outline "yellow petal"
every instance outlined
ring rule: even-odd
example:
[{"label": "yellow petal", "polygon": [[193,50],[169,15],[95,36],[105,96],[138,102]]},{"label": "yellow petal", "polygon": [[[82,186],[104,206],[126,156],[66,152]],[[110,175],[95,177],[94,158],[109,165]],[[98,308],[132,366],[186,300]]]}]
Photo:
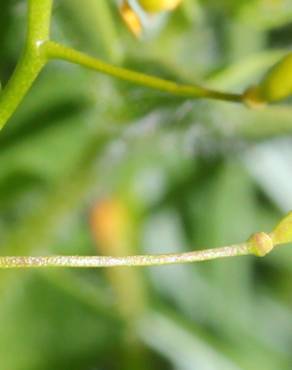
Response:
[{"label": "yellow petal", "polygon": [[136,37],[140,37],[142,32],[142,25],[140,19],[136,13],[132,8],[127,1],[124,1],[121,6],[120,9],[120,13],[124,21],[129,29]]},{"label": "yellow petal", "polygon": [[175,9],[182,1],[183,0],[140,0],[138,1],[142,8],[148,12],[154,12],[152,13],[163,11],[167,11]]}]

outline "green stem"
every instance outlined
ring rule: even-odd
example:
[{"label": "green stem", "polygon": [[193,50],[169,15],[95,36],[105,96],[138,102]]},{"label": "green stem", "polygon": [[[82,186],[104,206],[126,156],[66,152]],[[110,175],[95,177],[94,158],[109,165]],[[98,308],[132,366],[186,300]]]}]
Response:
[{"label": "green stem", "polygon": [[50,29],[50,24],[52,5],[53,0],[29,0],[28,5],[28,27],[25,47],[14,73],[6,86],[0,95],[0,130],[2,129],[7,121],[11,116],[21,102],[35,80],[46,63],[46,57],[42,52],[41,44],[48,40]]},{"label": "green stem", "polygon": [[28,27],[27,40],[27,44],[31,44],[33,48],[38,41],[42,42],[49,39],[50,31],[50,25],[51,21],[53,0],[28,0]]},{"label": "green stem", "polygon": [[34,257],[16,256],[0,257],[0,268],[25,268],[48,267],[63,267],[86,268],[109,267],[132,266],[152,266],[206,261],[221,258],[247,255],[252,253],[248,244],[243,244],[235,245],[212,249],[208,249],[204,250],[178,254],[148,255],[143,255],[119,257],[107,256],[52,256]]},{"label": "green stem", "polygon": [[242,102],[242,96],[237,94],[233,94],[210,90],[206,88],[196,85],[181,84],[130,70],[112,65],[87,55],[74,49],[63,46],[54,42],[49,41],[43,45],[45,53],[49,59],[59,59],[85,67],[130,82],[179,96],[193,98],[207,98],[235,102]]},{"label": "green stem", "polygon": [[49,59],[60,59],[86,67],[102,73],[144,86],[176,95],[189,98],[207,98],[240,103],[243,101],[242,95],[222,92],[212,90],[196,85],[181,84],[156,77],[118,67],[107,63],[70,48],[49,41],[50,27],[53,0],[28,0],[28,27],[25,47],[13,75],[0,95],[0,131],[4,126],[28,92],[33,83]]}]

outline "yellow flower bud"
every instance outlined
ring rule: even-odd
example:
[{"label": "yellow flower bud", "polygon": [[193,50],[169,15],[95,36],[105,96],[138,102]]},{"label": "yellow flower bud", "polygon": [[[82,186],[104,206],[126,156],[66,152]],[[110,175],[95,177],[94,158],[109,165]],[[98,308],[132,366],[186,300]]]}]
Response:
[{"label": "yellow flower bud", "polygon": [[278,101],[284,99],[288,97],[292,94],[292,53],[287,54],[280,62],[270,69],[263,79],[259,85],[258,90],[259,94],[265,101],[270,102]]},{"label": "yellow flower bud", "polygon": [[145,11],[153,13],[158,12],[172,10],[178,6],[182,1],[183,0],[138,0],[138,1],[141,6]]},{"label": "yellow flower bud", "polygon": [[276,227],[272,232],[272,236],[274,244],[278,244],[291,243],[292,241],[292,212],[289,212],[284,218]]},{"label": "yellow flower bud", "polygon": [[114,197],[112,198],[102,200],[95,204],[92,210],[90,221],[93,237],[97,244],[102,250],[103,254],[117,254],[120,247],[121,248],[128,243],[132,229],[130,213],[125,203]]},{"label": "yellow flower bud", "polygon": [[292,53],[290,53],[286,56],[269,71],[263,80],[260,86],[263,95],[266,100],[271,101],[275,101],[283,99],[287,97],[292,94]]}]

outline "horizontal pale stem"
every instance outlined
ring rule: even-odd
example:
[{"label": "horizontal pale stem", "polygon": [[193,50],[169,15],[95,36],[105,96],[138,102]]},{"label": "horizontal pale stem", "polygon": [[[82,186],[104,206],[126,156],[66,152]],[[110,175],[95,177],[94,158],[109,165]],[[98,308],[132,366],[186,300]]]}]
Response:
[{"label": "horizontal pale stem", "polygon": [[65,267],[86,268],[109,267],[132,266],[152,266],[184,263],[199,262],[228,257],[241,256],[250,254],[250,250],[246,244],[239,244],[241,245],[236,245],[204,250],[178,254],[146,255],[127,256],[123,257],[103,256],[42,256],[36,257],[14,256],[0,257],[0,268],[29,268],[52,267]]}]

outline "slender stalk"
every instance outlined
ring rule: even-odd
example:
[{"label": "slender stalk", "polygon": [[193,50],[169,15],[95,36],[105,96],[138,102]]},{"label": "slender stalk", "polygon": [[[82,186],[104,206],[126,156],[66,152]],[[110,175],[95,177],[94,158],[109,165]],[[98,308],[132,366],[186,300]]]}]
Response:
[{"label": "slender stalk", "polygon": [[222,258],[240,256],[251,254],[248,244],[240,244],[217,248],[178,254],[147,255],[127,256],[123,257],[103,256],[44,256],[34,257],[16,256],[0,257],[0,268],[24,268],[57,267],[86,268],[132,266],[152,266],[184,263],[199,262]]},{"label": "slender stalk", "polygon": [[167,80],[119,67],[107,63],[71,48],[59,44],[51,41],[49,41],[43,45],[44,52],[49,59],[57,59],[62,60],[82,66],[120,79],[147,87],[184,97],[195,98],[207,98],[235,102],[242,102],[242,96],[240,95],[211,90],[197,85],[181,84]]},{"label": "slender stalk", "polygon": [[50,24],[52,5],[53,0],[29,0],[28,5],[28,25],[26,42],[24,50],[13,75],[0,95],[0,130],[1,130],[21,102],[35,80],[46,63],[46,56],[42,53],[41,44],[48,39],[50,30]]}]

